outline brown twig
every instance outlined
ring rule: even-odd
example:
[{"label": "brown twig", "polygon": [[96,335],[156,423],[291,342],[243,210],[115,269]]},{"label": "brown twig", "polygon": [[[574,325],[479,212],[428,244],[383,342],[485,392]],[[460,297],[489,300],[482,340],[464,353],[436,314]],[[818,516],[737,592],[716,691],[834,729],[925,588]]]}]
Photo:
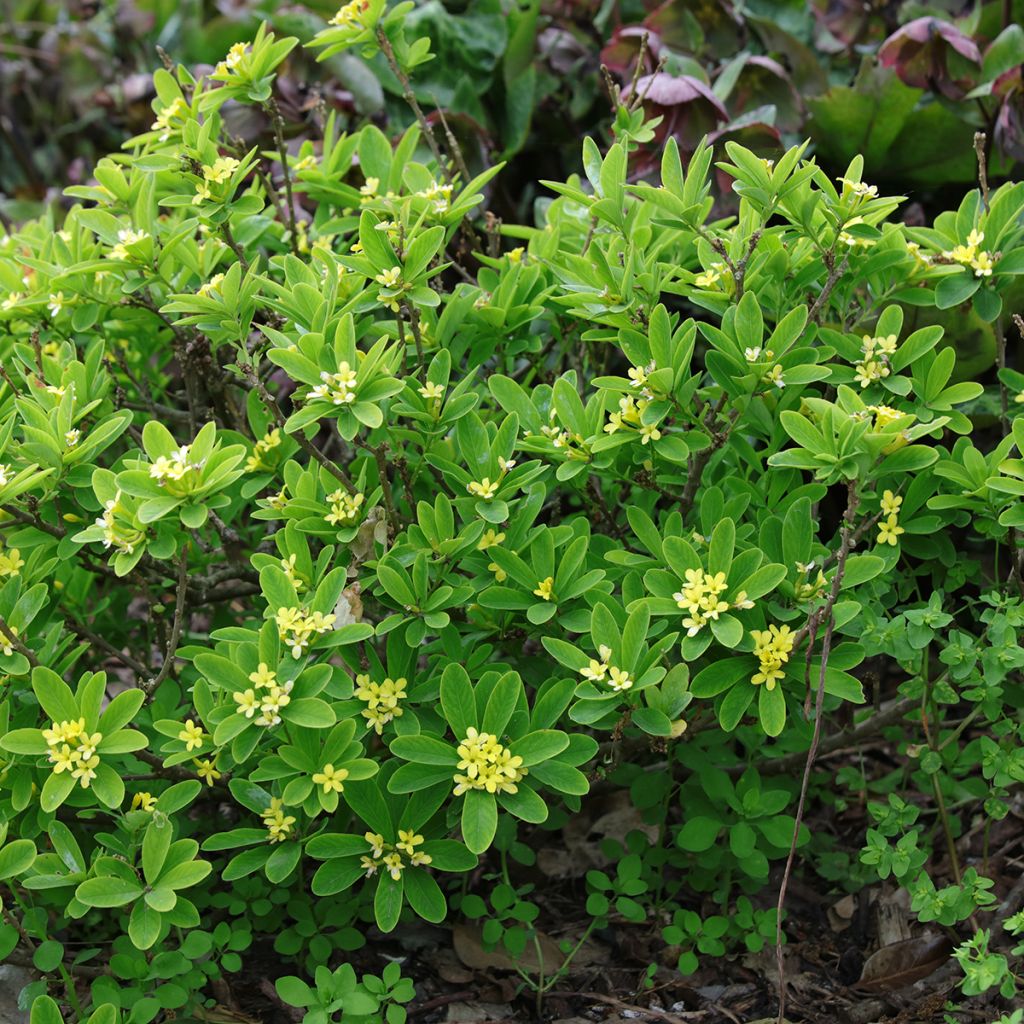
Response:
[{"label": "brown twig", "polygon": [[548,994],[556,996],[592,1000],[624,1010],[653,1017],[659,1020],[670,1022],[670,1024],[685,1024],[682,1018],[677,1015],[667,1011],[652,1007],[644,1007],[629,1003],[613,997],[590,991],[583,992],[553,992]]},{"label": "brown twig", "polygon": [[987,160],[986,149],[987,137],[985,132],[975,132],[974,137],[974,148],[977,156],[978,166],[978,176],[984,208],[987,214],[990,209],[990,198],[987,174]]},{"label": "brown twig", "polygon": [[290,169],[288,163],[288,151],[284,136],[284,121],[275,98],[271,96],[264,105],[264,109],[270,118],[272,123],[277,144],[281,164],[286,197],[288,222],[290,230],[290,243],[293,253],[297,255],[297,229]]},{"label": "brown twig", "polygon": [[83,639],[87,640],[96,647],[101,649],[130,669],[142,678],[150,675],[150,670],[130,655],[119,649],[86,625],[73,619],[65,619],[65,627]]},{"label": "brown twig", "polygon": [[[331,473],[345,487],[349,494],[356,494],[356,489],[348,474],[335,462],[329,458],[306,438],[304,431],[300,429],[294,433],[288,432],[308,455]],[[286,418],[280,406],[270,393],[252,365],[247,363],[239,363],[248,381],[255,387],[261,399],[271,412],[278,426],[284,430],[286,426]]]},{"label": "brown twig", "polygon": [[0,634],[7,643],[11,647],[26,658],[32,667],[38,667],[40,663],[34,654],[20,639],[3,617],[0,617]]},{"label": "brown twig", "polygon": [[187,549],[183,547],[179,560],[178,581],[176,593],[174,617],[170,636],[168,640],[163,663],[158,674],[147,680],[140,680],[140,686],[147,698],[151,698],[164,680],[168,677],[173,666],[175,653],[180,639],[184,618],[188,579],[187,570]]},{"label": "brown twig", "polygon": [[839,597],[848,554],[852,548],[855,515],[859,502],[856,480],[850,480],[848,484],[847,505],[843,520],[837,565],[828,599],[822,609],[814,613],[814,633],[821,623],[826,623],[820,663],[818,685],[815,704],[815,717],[811,745],[807,753],[795,819],[792,839],[780,888],[777,906],[775,947],[778,976],[779,1007],[777,1024],[784,1024],[786,993],[782,922],[786,893],[796,854],[810,779],[820,739],[827,665],[831,647],[834,625],[832,610]]},{"label": "brown twig", "polygon": [[452,183],[451,174],[429,123],[412,90],[410,79],[398,63],[391,43],[382,27],[377,27],[378,43],[392,72],[399,82],[403,92],[403,97],[412,110],[435,160],[447,183]]},{"label": "brown twig", "polygon": [[828,250],[823,255],[823,260],[829,271],[825,284],[810,309],[808,315],[808,320],[816,324],[820,324],[820,317],[835,285],[845,272],[849,263],[849,256],[845,254],[840,262],[836,262],[833,250]]}]

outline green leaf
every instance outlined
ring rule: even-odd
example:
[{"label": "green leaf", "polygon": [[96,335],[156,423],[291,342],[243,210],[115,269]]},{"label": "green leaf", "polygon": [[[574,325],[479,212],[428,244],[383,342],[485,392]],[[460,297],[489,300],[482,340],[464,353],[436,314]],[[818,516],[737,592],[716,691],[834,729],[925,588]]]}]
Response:
[{"label": "green leaf", "polygon": [[396,880],[386,873],[382,874],[374,897],[374,910],[375,918],[378,928],[386,934],[394,930],[400,918],[404,894],[404,878],[405,872]]},{"label": "green leaf", "polygon": [[105,876],[85,880],[76,888],[75,896],[84,906],[109,908],[122,906],[138,898],[144,892],[141,884],[136,881],[131,881],[115,876]]},{"label": "green leaf", "polygon": [[940,281],[935,290],[935,304],[940,309],[946,309],[959,305],[971,297],[980,287],[980,280],[968,271],[944,277]]},{"label": "green leaf", "polygon": [[453,733],[461,740],[465,737],[470,727],[477,727],[478,721],[474,691],[467,672],[460,664],[452,663],[447,666],[443,672],[440,687],[440,697],[441,707]]},{"label": "green leaf", "polygon": [[777,685],[771,691],[763,684],[759,687],[758,708],[761,725],[767,735],[774,737],[780,735],[785,725],[786,715],[786,707],[784,691],[781,686]]},{"label": "green leaf", "polygon": [[553,730],[539,730],[528,734],[512,742],[509,749],[512,754],[523,758],[523,765],[528,767],[552,758],[566,749],[569,744],[569,738],[566,733]]},{"label": "green leaf", "polygon": [[0,880],[7,880],[23,873],[31,867],[37,855],[36,847],[33,841],[28,839],[19,839],[5,845],[0,851]]},{"label": "green leaf", "polygon": [[479,854],[488,849],[494,837],[497,827],[497,806],[495,796],[480,790],[470,790],[465,794],[461,818],[461,823],[464,842],[471,852]]},{"label": "green leaf", "polygon": [[687,820],[678,832],[676,841],[678,846],[686,851],[698,853],[709,849],[713,846],[722,827],[722,823],[716,819],[705,816],[695,816]]},{"label": "green leaf", "polygon": [[695,697],[705,698],[714,697],[733,686],[741,680],[750,678],[754,673],[753,665],[744,657],[734,656],[709,665],[695,676],[691,683],[691,691]]},{"label": "green leaf", "polygon": [[408,869],[403,872],[404,892],[405,898],[414,912],[427,921],[438,923],[443,921],[447,912],[447,906],[443,893],[434,878],[425,871],[414,869]]}]

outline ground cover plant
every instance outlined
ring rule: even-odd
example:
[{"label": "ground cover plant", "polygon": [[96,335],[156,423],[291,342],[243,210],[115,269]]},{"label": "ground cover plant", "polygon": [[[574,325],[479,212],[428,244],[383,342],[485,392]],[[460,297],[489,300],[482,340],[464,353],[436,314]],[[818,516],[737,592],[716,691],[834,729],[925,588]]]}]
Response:
[{"label": "ground cover plant", "polygon": [[[626,1010],[666,989],[705,1019],[737,1019],[692,979],[752,977],[741,1012],[790,1020],[862,1019],[900,1005],[923,1020],[1021,1021],[1021,852],[1024,421],[1019,277],[1024,271],[1024,185],[989,174],[987,138],[970,141],[980,181],[926,224],[900,220],[902,197],[867,181],[859,154],[834,176],[802,142],[769,159],[729,138],[678,144],[635,73],[613,88],[610,134],[581,139],[579,173],[537,183],[536,221],[504,222],[490,210],[503,166],[472,173],[455,135],[427,119],[412,85],[435,57],[409,3],[355,0],[302,40],[262,25],[199,78],[175,62],[155,72],[151,124],[67,190],[68,207],[11,229],[0,243],[0,751],[0,954],[37,972],[20,995],[35,1024],[203,1019],[264,980],[262,1011],[312,1023],[404,1020],[419,988],[415,958],[378,955],[419,921],[454,929],[480,956],[503,957],[518,1013],[543,1019],[596,1002]],[[314,58],[383,62],[409,101],[411,125],[396,136],[328,114],[316,138],[285,140],[276,80],[301,45]],[[844,910],[883,885],[906,902],[908,935],[874,941],[848,912],[821,961],[821,922],[800,890]],[[599,944],[617,951],[616,990],[581,990],[578,971]],[[595,806],[615,799],[628,826],[584,844],[577,836]],[[259,111],[272,127],[273,148],[247,144],[227,126],[240,109]],[[990,352],[945,331],[967,320],[984,326]],[[816,991],[798,984],[809,962],[825,973]]]}]

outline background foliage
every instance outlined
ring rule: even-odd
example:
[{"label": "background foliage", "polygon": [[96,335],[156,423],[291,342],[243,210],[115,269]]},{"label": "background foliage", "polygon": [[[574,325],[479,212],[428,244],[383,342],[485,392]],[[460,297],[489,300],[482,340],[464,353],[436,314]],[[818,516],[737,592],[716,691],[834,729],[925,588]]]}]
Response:
[{"label": "background foliage", "polygon": [[[515,974],[523,1007],[547,1017],[600,939],[614,951],[612,1005],[753,969],[743,1013],[785,1012],[786,980],[823,945],[826,1009],[794,987],[788,1018],[875,1012],[908,998],[927,1019],[1020,1021],[1021,663],[1024,431],[1019,278],[1024,271],[1024,185],[1016,184],[1024,39],[1012,6],[631,4],[357,3],[342,7],[20,4],[4,38],[5,235],[0,245],[0,672],[0,875],[5,891],[0,953],[38,973],[20,995],[36,1021],[147,1021],[203,1015],[269,977],[276,985],[244,1008],[323,1021],[402,1021],[427,968],[380,956],[412,920],[444,925]],[[879,890],[905,903],[908,933],[896,939],[865,921],[828,928],[813,903],[868,907]],[[623,824],[601,840],[573,839],[611,802]],[[932,1002],[899,993],[922,977]]]}]

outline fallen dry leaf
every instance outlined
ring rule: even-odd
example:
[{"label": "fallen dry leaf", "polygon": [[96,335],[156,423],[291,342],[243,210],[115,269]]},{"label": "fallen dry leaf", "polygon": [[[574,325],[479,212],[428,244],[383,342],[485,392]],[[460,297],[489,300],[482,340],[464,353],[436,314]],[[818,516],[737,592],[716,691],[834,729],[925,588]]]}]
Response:
[{"label": "fallen dry leaf", "polygon": [[939,935],[923,935],[884,946],[871,955],[864,965],[857,988],[870,992],[893,992],[930,975],[948,961],[954,946],[948,937]]},{"label": "fallen dry leaf", "polygon": [[[543,933],[538,933],[538,942],[543,963],[538,962],[537,950],[532,943],[528,944],[521,957],[515,960],[500,947],[492,951],[486,951],[482,941],[482,930],[480,926],[467,922],[456,925],[452,932],[453,946],[458,957],[467,967],[476,970],[514,971],[517,967],[530,973],[539,973],[542,966],[547,975],[561,966],[565,958],[556,940]],[[573,966],[583,966],[601,958],[601,949],[589,943],[584,943],[573,959]]]}]

